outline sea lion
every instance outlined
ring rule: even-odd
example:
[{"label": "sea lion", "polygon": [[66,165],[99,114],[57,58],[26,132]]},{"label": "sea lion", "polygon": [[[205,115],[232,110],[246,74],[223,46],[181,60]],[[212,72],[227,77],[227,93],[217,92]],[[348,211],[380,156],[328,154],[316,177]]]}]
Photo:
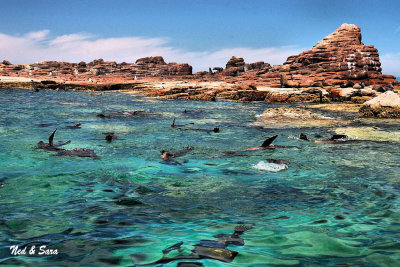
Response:
[{"label": "sea lion", "polygon": [[260,150],[267,149],[274,149],[278,147],[278,146],[271,145],[274,140],[279,136],[277,135],[274,136],[269,138],[268,138],[264,141],[260,147],[254,147],[246,149],[246,151]]},{"label": "sea lion", "polygon": [[110,118],[110,116],[108,116],[104,115],[106,114],[101,113],[99,114],[98,114],[95,116],[103,119],[108,118]]},{"label": "sea lion", "polygon": [[79,123],[77,123],[71,126],[67,126],[68,129],[78,129],[82,128],[80,126],[83,124]]},{"label": "sea lion", "polygon": [[165,255],[174,250],[179,250],[177,251],[182,252],[181,245],[182,247],[183,241],[181,241],[163,250],[162,251],[163,255],[164,253]]},{"label": "sea lion", "polygon": [[[201,240],[199,244],[194,245],[194,249],[193,249],[191,254],[187,255],[178,255],[174,257],[168,258],[167,255],[170,252],[177,249],[181,249],[182,241],[167,248],[163,250],[163,256],[158,260],[154,262],[147,264],[142,266],[153,266],[157,264],[163,264],[168,263],[173,261],[189,259],[211,259],[218,260],[224,262],[232,262],[238,254],[238,252],[225,249],[229,244],[234,245],[244,245],[244,240],[239,237],[241,235],[246,231],[252,229],[254,225],[248,224],[239,223],[234,229],[234,233],[229,235],[230,234],[219,234],[212,236],[219,239],[215,240]],[[136,265],[136,256],[134,260],[133,256],[132,258]]]},{"label": "sea lion", "polygon": [[189,124],[193,124],[195,123],[190,123],[182,125],[179,125],[175,124],[176,119],[174,117],[172,124],[169,126],[172,128],[177,128],[181,130],[185,130],[180,127],[184,127]]},{"label": "sea lion", "polygon": [[175,124],[176,119],[174,117],[172,124],[169,126],[172,128],[179,127],[183,127],[186,125],[179,125]]},{"label": "sea lion", "polygon": [[324,140],[316,140],[315,143],[330,144],[335,144],[347,142],[348,137],[347,135],[337,134],[333,134],[331,138]]},{"label": "sea lion", "polygon": [[99,158],[95,153],[93,150],[84,148],[76,148],[72,150],[67,150],[63,149],[57,150],[57,156],[69,156],[84,157]]},{"label": "sea lion", "polygon": [[266,159],[267,162],[281,165],[289,165],[289,162],[285,160],[279,159]]},{"label": "sea lion", "polygon": [[161,151],[162,155],[161,157],[163,160],[167,160],[173,158],[180,157],[185,155],[189,152],[195,149],[191,147],[187,147],[186,149],[177,151],[167,151],[163,150]]},{"label": "sea lion", "polygon": [[0,179],[0,188],[4,186],[5,185],[5,181],[9,178],[6,177],[4,177]]},{"label": "sea lion", "polygon": [[304,133],[300,133],[299,138],[301,140],[310,141],[310,140]]},{"label": "sea lion", "polygon": [[198,131],[203,132],[212,133],[210,132],[219,133],[220,131],[221,130],[217,127],[213,128],[212,130],[206,129],[197,129],[187,128],[182,130],[185,130]]},{"label": "sea lion", "polygon": [[38,142],[37,147],[38,149],[42,149],[52,151],[56,151],[61,149],[58,147],[71,143],[71,141],[70,140],[66,142],[59,141],[58,143],[54,143],[53,141],[55,133],[56,133],[57,129],[55,129],[53,133],[50,135],[49,139],[49,143],[45,143],[42,141]]},{"label": "sea lion", "polygon": [[111,142],[113,140],[117,139],[117,136],[112,132],[107,132],[103,133],[105,135],[105,139],[107,142]]}]

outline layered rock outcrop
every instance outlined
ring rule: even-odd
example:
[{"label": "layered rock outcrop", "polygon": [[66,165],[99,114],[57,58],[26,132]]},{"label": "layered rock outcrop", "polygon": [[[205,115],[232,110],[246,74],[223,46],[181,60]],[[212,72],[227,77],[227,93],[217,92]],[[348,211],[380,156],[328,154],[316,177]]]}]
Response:
[{"label": "layered rock outcrop", "polygon": [[114,61],[105,61],[102,59],[97,59],[87,63],[84,62],[76,63],[49,61],[40,62],[32,64],[14,65],[4,60],[0,65],[0,75],[7,76],[29,76],[33,77],[38,76],[52,76],[70,78],[82,76],[91,76],[114,75],[120,77],[146,77],[171,76],[183,76],[192,74],[192,67],[186,63],[181,64],[175,63],[166,63],[162,57],[158,56],[159,57],[147,57],[138,59],[135,63],[129,63],[123,62],[119,64]]},{"label": "layered rock outcrop", "polygon": [[[231,68],[239,68],[238,63],[244,71],[232,72],[237,75],[252,76],[257,77],[268,85],[275,87],[305,87],[334,85],[347,87],[350,84],[354,84],[358,83],[367,85],[380,84],[389,84],[396,83],[394,75],[382,75],[382,70],[378,51],[373,45],[365,45],[360,41],[362,40],[360,27],[352,24],[343,24],[343,25],[319,42],[311,49],[303,52],[297,55],[290,56],[282,65],[277,65],[268,68],[264,67],[266,63],[260,64],[255,63],[251,66],[259,66],[256,68],[244,68],[247,66],[241,58],[232,57],[227,64],[226,69],[221,73],[233,77]],[[253,69],[263,69],[263,72],[257,71]]]}]

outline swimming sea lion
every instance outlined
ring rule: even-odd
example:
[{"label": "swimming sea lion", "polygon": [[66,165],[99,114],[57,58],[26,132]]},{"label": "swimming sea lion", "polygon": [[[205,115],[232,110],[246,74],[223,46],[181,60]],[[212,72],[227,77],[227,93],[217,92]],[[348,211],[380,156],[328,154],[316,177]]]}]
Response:
[{"label": "swimming sea lion", "polygon": [[169,126],[172,128],[177,128],[181,130],[185,130],[187,129],[183,129],[180,127],[184,127],[189,124],[194,124],[195,123],[188,123],[188,124],[180,125],[175,124],[176,119],[174,117],[172,124]]},{"label": "swimming sea lion", "polygon": [[278,164],[283,165],[289,165],[289,162],[285,160],[279,159],[267,159],[266,161],[270,163]]},{"label": "swimming sea lion", "polygon": [[0,179],[0,188],[4,186],[5,182],[8,178],[6,177],[4,177]]},{"label": "swimming sea lion", "polygon": [[254,147],[246,149],[246,151],[258,150],[267,149],[274,149],[278,146],[271,145],[272,142],[276,139],[278,135],[275,135],[275,136],[268,138],[264,141],[260,147]]},{"label": "swimming sea lion", "polygon": [[210,132],[219,133],[220,131],[221,130],[217,127],[215,127],[215,128],[211,130],[207,129],[197,129],[187,128],[182,130],[186,130],[197,131],[203,132],[212,133]]},{"label": "swimming sea lion", "polygon": [[319,140],[315,141],[315,143],[330,144],[334,144],[343,143],[347,141],[348,137],[347,135],[337,134],[333,134],[332,137],[326,140]]},{"label": "swimming sea lion", "polygon": [[106,132],[102,134],[105,134],[105,139],[107,142],[111,142],[113,140],[117,139],[117,136],[112,132]]},{"label": "swimming sea lion", "polygon": [[174,250],[178,250],[180,252],[182,251],[181,247],[183,243],[181,240],[180,242],[173,245],[163,250],[162,251],[163,254],[167,254],[172,251]]},{"label": "swimming sea lion", "polygon": [[187,147],[186,149],[177,151],[173,151],[169,152],[164,150],[161,151],[162,155],[161,157],[163,160],[167,160],[173,158],[180,157],[185,155],[189,152],[195,149],[191,147]]},{"label": "swimming sea lion", "polygon": [[50,135],[49,139],[49,143],[45,143],[42,141],[39,142],[37,147],[38,149],[42,149],[52,151],[56,151],[61,149],[57,147],[59,147],[70,143],[71,143],[71,141],[63,142],[59,141],[58,143],[53,143],[54,136],[57,130],[56,128],[53,133]]},{"label": "swimming sea lion", "polygon": [[310,140],[304,133],[300,133],[299,139],[301,140],[310,141]]},{"label": "swimming sea lion", "polygon": [[76,148],[72,150],[64,150],[66,149],[57,150],[57,156],[69,156],[84,157],[99,158],[95,153],[93,150],[84,148]]},{"label": "swimming sea lion", "polygon": [[[252,229],[254,225],[245,224],[241,223],[235,227],[233,234],[218,234],[213,236],[218,240],[201,240],[199,244],[194,245],[194,249],[193,249],[191,254],[187,255],[179,255],[174,257],[168,258],[167,255],[169,252],[177,249],[181,249],[182,241],[163,250],[163,254],[162,258],[154,262],[147,264],[142,266],[153,266],[157,264],[163,264],[168,263],[173,261],[189,259],[212,259],[221,261],[226,262],[232,262],[238,254],[238,252],[226,249],[227,245],[231,244],[234,245],[244,245],[244,240],[238,236],[242,235],[246,231]],[[197,266],[203,266],[201,265],[194,265]]]},{"label": "swimming sea lion", "polygon": [[102,113],[95,115],[100,118],[104,118],[102,119],[106,118],[110,118],[110,116],[106,116],[105,114]]},{"label": "swimming sea lion", "polygon": [[80,126],[83,124],[79,123],[77,123],[71,126],[67,126],[68,129],[78,129],[82,128]]}]

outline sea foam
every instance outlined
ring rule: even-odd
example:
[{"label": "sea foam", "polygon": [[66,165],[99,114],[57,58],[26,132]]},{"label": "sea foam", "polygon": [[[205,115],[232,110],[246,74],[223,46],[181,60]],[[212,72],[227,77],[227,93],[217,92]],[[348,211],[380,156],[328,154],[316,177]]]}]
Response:
[{"label": "sea foam", "polygon": [[288,166],[285,164],[268,163],[268,162],[261,161],[255,165],[251,166],[256,169],[269,171],[273,172],[277,172],[286,169]]}]

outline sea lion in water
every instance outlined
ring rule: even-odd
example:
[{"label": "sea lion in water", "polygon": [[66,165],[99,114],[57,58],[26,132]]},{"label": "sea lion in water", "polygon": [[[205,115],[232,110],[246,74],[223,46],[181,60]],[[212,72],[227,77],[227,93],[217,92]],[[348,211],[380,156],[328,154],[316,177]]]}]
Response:
[{"label": "sea lion in water", "polygon": [[182,125],[179,125],[175,124],[176,119],[174,117],[172,124],[169,126],[172,128],[177,128],[183,130],[183,129],[179,127],[184,127],[189,124],[193,124],[195,123],[190,123]]},{"label": "sea lion in water", "polygon": [[244,246],[244,240],[240,237],[244,232],[249,230],[253,228],[253,225],[241,223],[234,228],[234,232],[231,234],[219,234],[212,236],[218,239],[216,240],[201,240],[199,244],[194,245],[194,249],[193,249],[191,254],[187,255],[178,255],[174,257],[168,258],[167,255],[170,252],[177,249],[181,249],[182,241],[167,248],[163,250],[163,254],[162,258],[154,262],[143,265],[146,266],[152,266],[158,264],[163,264],[168,263],[173,261],[189,259],[209,259],[218,260],[224,262],[232,262],[238,254],[238,252],[225,249],[229,245],[235,245]]},{"label": "sea lion in water", "polygon": [[0,188],[4,186],[5,185],[5,181],[9,178],[6,177],[4,177],[0,179]]},{"label": "sea lion in water", "polygon": [[299,138],[301,140],[310,141],[310,140],[304,133],[300,133]]},{"label": "sea lion in water", "polygon": [[110,116],[108,116],[104,115],[106,114],[101,113],[99,114],[98,114],[95,116],[103,119],[108,118],[110,118]]},{"label": "sea lion in water", "polygon": [[54,143],[53,141],[55,133],[56,133],[57,129],[55,129],[53,133],[50,135],[49,139],[49,143],[45,143],[42,141],[39,142],[37,146],[38,149],[42,149],[52,151],[62,150],[58,147],[71,143],[71,141],[63,142],[59,141],[58,143]]},{"label": "sea lion in water", "polygon": [[210,133],[214,132],[215,133],[219,133],[220,131],[219,127],[216,127],[211,130],[207,129],[200,129],[196,128],[192,129],[193,128],[188,128],[182,129],[184,128],[180,128],[178,129],[189,131],[197,131]]},{"label": "sea lion in water", "polygon": [[347,142],[348,137],[347,135],[337,134],[333,134],[331,138],[324,140],[319,140],[315,141],[315,143],[330,144],[335,144]]},{"label": "sea lion in water", "polygon": [[177,151],[167,151],[163,150],[161,151],[162,155],[161,157],[163,160],[167,160],[173,158],[180,157],[185,155],[189,152],[195,149],[191,147],[187,147],[186,149]]},{"label": "sea lion in water", "polygon": [[260,150],[267,149],[274,149],[281,146],[279,146],[271,145],[274,140],[279,136],[277,135],[274,136],[269,138],[268,138],[264,141],[260,147],[254,147],[246,149],[246,151]]},{"label": "sea lion in water", "polygon": [[49,143],[45,143],[41,140],[38,144],[38,149],[42,149],[50,151],[55,151],[57,152],[57,156],[68,156],[87,157],[98,158],[98,157],[94,152],[94,151],[89,149],[83,148],[76,148],[72,150],[68,150],[60,148],[58,147],[71,143],[71,141],[54,143],[53,141],[55,133],[56,133],[57,129],[50,135],[49,139]]},{"label": "sea lion in water", "polygon": [[80,126],[83,124],[79,123],[77,123],[71,126],[67,126],[68,129],[78,129],[82,128]]},{"label": "sea lion in water", "polygon": [[106,132],[102,134],[105,134],[105,139],[107,142],[111,142],[113,140],[117,139],[117,136],[112,132]]},{"label": "sea lion in water", "polygon": [[57,151],[57,156],[69,156],[84,157],[99,158],[95,153],[93,150],[84,148],[76,148],[72,150],[68,150],[62,149]]},{"label": "sea lion in water", "polygon": [[173,245],[163,250],[162,251],[163,254],[167,254],[172,251],[175,250],[179,250],[177,251],[182,252],[181,245],[182,247],[183,241],[180,241],[180,242]]},{"label": "sea lion in water", "polygon": [[289,165],[289,162],[285,160],[279,159],[266,159],[267,162],[281,165]]}]

